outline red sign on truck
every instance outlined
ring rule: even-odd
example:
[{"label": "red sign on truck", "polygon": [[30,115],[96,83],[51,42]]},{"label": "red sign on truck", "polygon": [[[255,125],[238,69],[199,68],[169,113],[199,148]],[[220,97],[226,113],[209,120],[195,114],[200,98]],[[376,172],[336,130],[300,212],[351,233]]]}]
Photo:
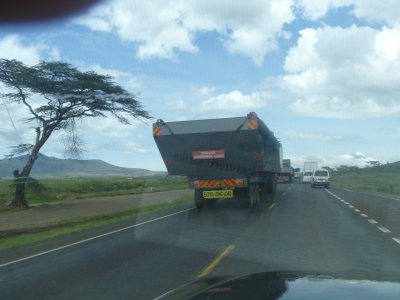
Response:
[{"label": "red sign on truck", "polygon": [[200,151],[194,151],[192,152],[192,156],[194,160],[199,159],[214,159],[225,158],[225,154],[224,150],[204,150]]}]

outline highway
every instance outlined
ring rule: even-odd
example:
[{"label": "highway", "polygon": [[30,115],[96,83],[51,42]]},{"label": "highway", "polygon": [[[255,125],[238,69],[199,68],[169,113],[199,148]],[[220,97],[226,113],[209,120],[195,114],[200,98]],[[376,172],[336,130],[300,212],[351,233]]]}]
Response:
[{"label": "highway", "polygon": [[312,189],[309,185],[295,183],[279,185],[277,194],[265,198],[258,206],[252,209],[241,208],[237,201],[228,200],[220,201],[216,206],[199,211],[190,206],[152,215],[90,231],[73,234],[14,250],[0,252],[0,299],[151,299],[200,276],[231,275],[280,270],[300,270],[332,273],[336,276],[346,278],[400,281],[400,199],[374,193],[358,192],[333,188],[327,190],[320,188]]}]

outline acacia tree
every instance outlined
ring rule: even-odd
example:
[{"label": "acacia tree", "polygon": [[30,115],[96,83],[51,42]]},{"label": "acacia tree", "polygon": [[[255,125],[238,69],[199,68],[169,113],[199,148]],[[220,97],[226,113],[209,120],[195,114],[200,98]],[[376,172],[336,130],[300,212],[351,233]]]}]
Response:
[{"label": "acacia tree", "polygon": [[34,128],[35,136],[33,144],[21,144],[14,147],[9,157],[19,154],[28,153],[28,158],[22,171],[14,170],[15,183],[15,196],[11,206],[24,208],[28,206],[25,196],[25,183],[31,172],[40,150],[54,132],[62,130],[69,136],[68,145],[71,154],[77,154],[80,150],[76,127],[77,121],[84,118],[107,117],[114,117],[123,124],[130,124],[130,119],[151,119],[149,113],[142,108],[135,95],[128,92],[112,81],[110,76],[98,74],[92,71],[82,72],[69,64],[61,62],[41,62],[34,66],[26,66],[22,62],[14,60],[0,59],[0,82],[5,85],[7,92],[1,95],[9,103],[18,103],[26,109],[30,116],[24,121],[35,124]]}]

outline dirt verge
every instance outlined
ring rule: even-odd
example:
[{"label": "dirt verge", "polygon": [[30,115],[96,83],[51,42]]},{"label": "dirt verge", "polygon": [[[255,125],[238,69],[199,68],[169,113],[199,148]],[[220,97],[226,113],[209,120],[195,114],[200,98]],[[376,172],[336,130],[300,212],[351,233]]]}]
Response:
[{"label": "dirt verge", "polygon": [[0,237],[8,236],[10,233],[33,232],[37,232],[43,230],[43,228],[54,228],[68,223],[79,217],[89,217],[101,214],[110,213],[116,213],[156,204],[168,203],[182,196],[192,195],[194,191],[188,190],[175,190],[173,191],[159,192],[131,195],[74,200],[65,201],[56,203],[46,203],[32,206],[28,209],[20,211],[16,210],[7,211],[0,214]]}]

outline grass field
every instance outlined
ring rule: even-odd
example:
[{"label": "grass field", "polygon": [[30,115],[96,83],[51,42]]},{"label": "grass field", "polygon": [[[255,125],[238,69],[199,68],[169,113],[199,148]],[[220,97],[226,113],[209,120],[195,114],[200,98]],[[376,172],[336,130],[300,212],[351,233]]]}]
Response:
[{"label": "grass field", "polygon": [[344,188],[366,190],[391,193],[391,194],[400,195],[400,163],[393,163],[395,164],[384,165],[379,167],[369,168],[365,168],[353,171],[334,172],[332,175],[332,184],[338,187]]},{"label": "grass field", "polygon": [[[153,192],[187,188],[187,182],[185,178],[146,178],[120,179],[116,178],[94,179],[43,179],[27,184],[27,199],[30,204],[78,199],[131,194],[138,194],[146,192]],[[13,199],[13,193],[14,189],[13,182],[9,180],[0,180],[0,205],[3,205]]]}]

